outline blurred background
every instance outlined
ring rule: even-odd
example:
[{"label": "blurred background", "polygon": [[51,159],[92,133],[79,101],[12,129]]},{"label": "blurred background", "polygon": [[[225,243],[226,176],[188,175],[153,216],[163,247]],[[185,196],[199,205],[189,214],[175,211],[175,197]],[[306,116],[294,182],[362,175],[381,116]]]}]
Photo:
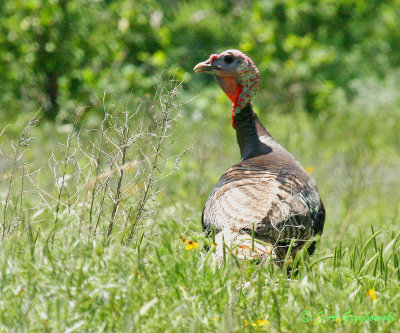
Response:
[{"label": "blurred background", "polygon": [[[161,73],[185,81],[184,90],[198,92],[211,82],[209,77],[193,75],[192,67],[212,54],[231,48],[236,48],[250,55],[262,73],[263,83],[257,100],[262,109],[290,112],[302,110],[312,114],[337,112],[357,94],[363,94],[365,85],[378,85],[397,75],[400,60],[400,0],[331,0],[311,1],[295,0],[279,1],[275,0],[237,1],[214,0],[210,1],[143,0],[137,1],[114,0],[16,0],[0,2],[0,96],[1,120],[11,119],[22,113],[42,108],[46,119],[69,122],[81,107],[86,108],[80,111],[91,115],[101,111],[104,92],[109,103],[119,104],[130,92],[139,97],[147,93],[153,94]],[[380,100],[395,98],[389,94],[374,96]],[[362,108],[370,109],[367,102]]]}]

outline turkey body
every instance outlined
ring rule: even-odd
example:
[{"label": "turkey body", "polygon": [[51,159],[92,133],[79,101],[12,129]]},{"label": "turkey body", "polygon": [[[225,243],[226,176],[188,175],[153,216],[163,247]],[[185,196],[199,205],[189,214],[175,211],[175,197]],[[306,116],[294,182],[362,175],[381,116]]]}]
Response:
[{"label": "turkey body", "polygon": [[[221,177],[211,192],[205,204],[202,216],[202,227],[209,233],[213,227],[216,232],[230,229],[240,233],[251,234],[253,227],[256,238],[268,242],[273,245],[276,257],[284,259],[289,243],[294,240],[293,249],[300,248],[310,239],[314,236],[322,233],[325,219],[325,210],[314,181],[287,150],[274,140],[258,119],[249,102],[240,112],[235,115],[234,121],[236,125],[237,139],[241,153],[241,161],[227,170]],[[308,247],[310,255],[314,252],[315,242]]]}]

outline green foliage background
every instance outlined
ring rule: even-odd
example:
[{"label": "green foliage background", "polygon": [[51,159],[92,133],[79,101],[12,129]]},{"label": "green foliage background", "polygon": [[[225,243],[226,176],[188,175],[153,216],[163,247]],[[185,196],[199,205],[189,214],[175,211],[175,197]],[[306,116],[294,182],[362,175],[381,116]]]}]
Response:
[{"label": "green foliage background", "polygon": [[[327,332],[398,332],[400,328],[400,172],[400,69],[400,1],[322,0],[251,1],[103,0],[17,0],[0,2],[0,249],[0,331],[175,332],[253,332]],[[297,277],[291,279],[269,266],[237,266],[231,258],[219,268],[202,247],[210,242],[202,233],[200,221],[204,201],[221,174],[240,159],[235,134],[230,125],[230,102],[210,76],[193,74],[194,65],[227,48],[237,48],[250,55],[262,73],[262,85],[254,101],[256,111],[275,139],[291,152],[302,165],[313,172],[327,211],[327,221],[315,256],[301,264]],[[170,105],[175,107],[157,166],[152,169],[153,150],[162,134],[159,86],[171,79],[184,82]],[[395,313],[396,321],[356,323],[340,321],[317,323],[318,316],[341,315],[350,310],[356,315]],[[135,219],[138,209],[133,203],[141,199],[150,171],[161,182],[149,192],[155,193],[146,204],[140,221]],[[119,205],[111,235],[107,234],[122,167],[125,173],[122,184],[126,192]],[[95,190],[92,179],[100,180],[93,214],[102,217],[96,234],[89,209]],[[105,115],[114,119],[105,129],[110,140],[97,152],[103,136],[102,120]],[[197,249],[186,251],[181,236],[199,243]],[[24,128],[37,111],[45,117],[37,124]],[[312,321],[304,322],[300,316],[303,310],[311,311]],[[134,140],[123,141],[127,123]],[[125,111],[137,112],[124,126]],[[125,241],[132,225],[137,228],[131,241]],[[366,296],[369,289],[376,289],[376,301]],[[134,164],[150,155],[149,164]],[[125,145],[130,148],[123,159],[120,153]],[[257,327],[258,319],[269,321]],[[60,192],[63,173],[66,181]],[[132,183],[138,171],[139,181]]]},{"label": "green foliage background", "polygon": [[3,110],[2,117],[13,115],[43,106],[43,111],[52,120],[60,110],[62,119],[68,118],[77,108],[89,106],[86,112],[98,112],[105,91],[112,104],[131,92],[137,94],[152,93],[161,71],[180,80],[186,78],[185,88],[189,90],[205,79],[200,77],[191,83],[193,65],[210,55],[228,48],[237,48],[250,55],[261,70],[264,86],[258,98],[263,107],[288,111],[303,109],[311,113],[330,112],[339,101],[350,99],[354,94],[356,81],[368,77],[381,78],[400,64],[400,1],[327,0],[317,1],[290,0],[252,1],[166,1],[144,0],[139,1],[31,0],[4,1],[0,5],[0,75],[1,85],[0,106]]}]

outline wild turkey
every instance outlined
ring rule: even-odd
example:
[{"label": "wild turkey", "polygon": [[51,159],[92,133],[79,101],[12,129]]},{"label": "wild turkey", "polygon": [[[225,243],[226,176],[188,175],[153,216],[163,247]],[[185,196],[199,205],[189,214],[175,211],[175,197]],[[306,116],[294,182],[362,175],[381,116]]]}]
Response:
[{"label": "wild turkey", "polygon": [[[315,249],[314,236],[322,233],[325,219],[325,210],[314,181],[287,150],[275,141],[259,120],[252,107],[251,100],[258,88],[260,80],[259,71],[248,56],[237,50],[228,50],[219,54],[212,54],[209,59],[196,65],[193,70],[197,73],[204,72],[213,74],[217,82],[233,103],[232,114],[232,125],[236,132],[241,155],[241,161],[227,170],[221,177],[211,192],[205,204],[202,217],[203,228],[209,234],[213,227],[216,233],[217,253],[222,256],[222,241],[236,247],[237,253],[240,257],[259,259],[271,254],[276,262],[282,263],[293,239],[291,256],[309,240],[308,252],[312,255]],[[254,229],[256,245],[249,239]]]}]

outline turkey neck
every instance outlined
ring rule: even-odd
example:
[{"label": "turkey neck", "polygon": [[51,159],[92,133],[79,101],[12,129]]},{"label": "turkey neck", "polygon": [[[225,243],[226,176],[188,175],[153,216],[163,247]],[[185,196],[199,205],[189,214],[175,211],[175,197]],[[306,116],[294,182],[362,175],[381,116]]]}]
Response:
[{"label": "turkey neck", "polygon": [[241,159],[243,160],[262,155],[266,154],[271,152],[271,148],[265,144],[260,141],[260,137],[265,136],[271,137],[270,135],[263,125],[259,120],[257,116],[254,112],[250,101],[247,105],[234,115],[234,121],[236,129],[237,139],[238,144],[240,148],[241,155]]}]

